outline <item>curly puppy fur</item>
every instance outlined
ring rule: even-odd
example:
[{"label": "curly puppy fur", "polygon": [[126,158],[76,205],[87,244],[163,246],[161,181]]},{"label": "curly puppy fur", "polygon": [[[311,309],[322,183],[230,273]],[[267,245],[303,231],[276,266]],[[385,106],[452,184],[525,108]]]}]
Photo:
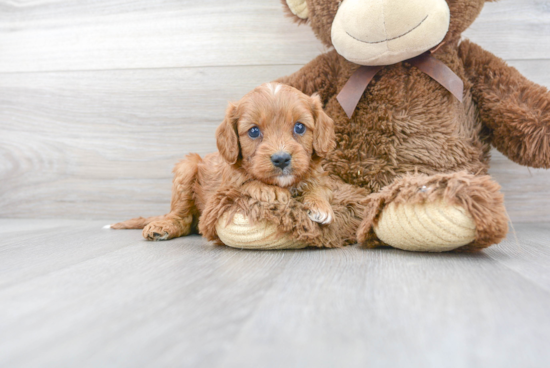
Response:
[{"label": "curly puppy fur", "polygon": [[[298,239],[305,240],[311,245],[335,247],[355,241],[355,234],[365,207],[353,203],[356,196],[349,194],[355,189],[329,178],[323,170],[320,162],[334,147],[333,121],[324,113],[318,96],[308,96],[291,87],[275,83],[269,83],[256,88],[237,103],[229,105],[224,122],[218,128],[216,132],[218,151],[203,158],[196,154],[191,154],[175,166],[170,213],[163,216],[133,219],[112,225],[112,229],[144,228],[143,235],[147,240],[165,240],[187,235],[197,230],[210,240],[220,242],[215,230],[215,225],[221,215],[231,206],[231,214],[239,211],[254,221],[265,219],[280,224],[281,231],[291,231]],[[277,166],[274,157],[282,153],[288,154],[289,164]],[[298,122],[306,127],[304,133],[296,130]],[[250,134],[252,128],[260,131],[257,137]],[[334,223],[335,211],[339,221]]]}]

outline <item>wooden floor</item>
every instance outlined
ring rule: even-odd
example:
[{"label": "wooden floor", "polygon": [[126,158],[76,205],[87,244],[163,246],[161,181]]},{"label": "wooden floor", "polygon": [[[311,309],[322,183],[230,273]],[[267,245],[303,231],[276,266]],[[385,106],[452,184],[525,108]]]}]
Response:
[{"label": "wooden floor", "polygon": [[246,251],[214,246],[197,236],[159,243],[144,242],[139,231],[103,230],[103,221],[35,220],[0,220],[0,367],[9,367],[421,367],[545,367],[550,360],[550,224],[516,224],[517,241],[513,234],[502,244],[475,255],[453,254],[428,255],[388,249],[367,250],[356,246],[333,250],[271,251]]}]

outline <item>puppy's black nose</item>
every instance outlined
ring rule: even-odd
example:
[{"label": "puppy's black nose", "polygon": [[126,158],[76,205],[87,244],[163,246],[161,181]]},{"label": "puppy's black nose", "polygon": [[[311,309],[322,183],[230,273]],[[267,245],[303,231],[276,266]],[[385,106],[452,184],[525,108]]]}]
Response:
[{"label": "puppy's black nose", "polygon": [[271,160],[274,166],[283,169],[290,165],[292,157],[289,153],[283,152],[280,152],[276,153],[271,156]]}]

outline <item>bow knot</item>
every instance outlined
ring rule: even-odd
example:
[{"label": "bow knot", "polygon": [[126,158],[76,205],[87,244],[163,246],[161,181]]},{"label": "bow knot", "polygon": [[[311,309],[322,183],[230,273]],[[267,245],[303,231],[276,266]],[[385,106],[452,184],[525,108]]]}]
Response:
[{"label": "bow knot", "polygon": [[[463,101],[464,83],[449,67],[442,62],[431,55],[430,51],[413,58],[406,61],[413,65],[439,83],[450,92],[461,102]],[[361,66],[358,70],[354,72],[337,97],[337,99],[350,120],[364,92],[376,74],[386,66]]]}]

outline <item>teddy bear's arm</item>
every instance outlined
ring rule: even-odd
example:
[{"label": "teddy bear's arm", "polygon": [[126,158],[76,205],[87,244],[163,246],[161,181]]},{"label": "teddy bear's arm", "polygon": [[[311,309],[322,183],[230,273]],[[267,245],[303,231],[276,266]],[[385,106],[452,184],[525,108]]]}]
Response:
[{"label": "teddy bear's arm", "polygon": [[339,63],[337,54],[334,50],[318,56],[299,70],[291,75],[279,78],[274,82],[282,83],[293,87],[308,95],[316,93],[320,95],[322,101],[325,102],[328,98],[336,93],[336,84],[334,80],[337,76]]},{"label": "teddy bear's arm", "polygon": [[509,66],[501,59],[486,51],[479,46],[466,40],[461,43],[459,52],[472,87],[473,98],[477,106],[482,123],[491,131],[490,138],[493,145],[510,159],[522,165],[540,168],[550,168],[550,93],[547,89],[528,80],[514,68]]}]

